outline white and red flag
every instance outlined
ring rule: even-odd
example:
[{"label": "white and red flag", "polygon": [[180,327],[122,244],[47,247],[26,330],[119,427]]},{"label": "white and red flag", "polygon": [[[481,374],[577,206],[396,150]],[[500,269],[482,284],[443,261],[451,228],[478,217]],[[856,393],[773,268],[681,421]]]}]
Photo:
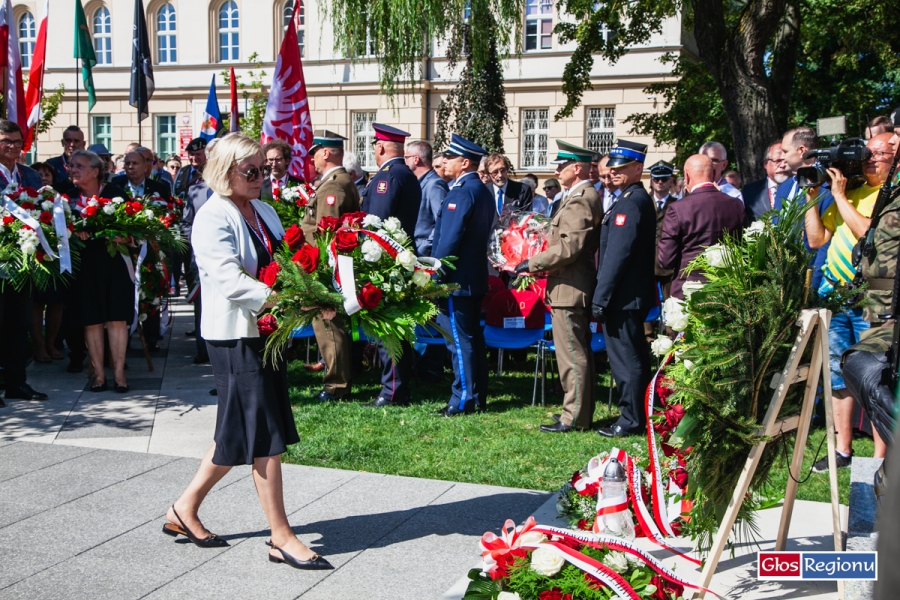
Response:
[{"label": "white and red flag", "polygon": [[306,181],[312,181],[315,176],[313,162],[308,155],[313,142],[313,131],[309,106],[301,60],[296,29],[300,13],[300,0],[295,0],[291,26],[287,27],[277,60],[261,135],[261,143],[265,144],[274,139],[282,139],[292,147],[292,160],[288,169],[294,176],[301,177]]},{"label": "white and red flag", "polygon": [[237,86],[233,65],[230,69],[230,109],[229,132],[239,132],[240,130],[238,107]]},{"label": "white and red flag", "polygon": [[25,111],[25,96],[22,75],[21,60],[17,35],[17,29],[10,0],[2,0],[0,7],[0,56],[0,67],[5,67],[7,71],[5,87],[5,95],[7,115],[7,119],[17,123],[24,132],[27,128],[27,115]]},{"label": "white and red flag", "polygon": [[40,104],[43,93],[43,81],[49,8],[49,0],[44,0],[44,8],[39,27],[30,67],[28,85],[25,95],[25,114],[27,115],[24,150],[26,153],[30,150],[35,134],[35,129],[41,116],[41,109]]}]

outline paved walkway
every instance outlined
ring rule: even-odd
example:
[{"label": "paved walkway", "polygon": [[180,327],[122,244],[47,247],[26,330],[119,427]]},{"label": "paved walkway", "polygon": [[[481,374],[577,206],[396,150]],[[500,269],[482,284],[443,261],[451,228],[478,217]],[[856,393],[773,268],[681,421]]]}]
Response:
[{"label": "paved walkway", "polygon": [[[465,573],[478,563],[477,541],[483,532],[497,529],[508,517],[519,523],[532,513],[540,523],[554,524],[555,496],[532,491],[290,465],[284,467],[286,507],[299,537],[338,567],[332,572],[301,572],[266,561],[268,528],[256,496],[249,467],[236,468],[211,492],[200,517],[232,543],[228,549],[202,549],[161,534],[165,511],[189,481],[211,441],[215,418],[215,398],[207,394],[213,386],[211,368],[191,364],[195,343],[183,333],[193,325],[186,305],[176,306],[175,326],[161,344],[166,350],[154,356],[154,371],[149,371],[140,350],[128,351],[130,394],[84,392],[86,376],[65,373],[65,362],[29,366],[29,383],[52,396],[47,403],[12,401],[0,413],[0,599],[162,598],[457,599],[465,592]],[[835,597],[833,584],[769,582],[762,586],[755,578],[754,547],[723,563],[712,588],[730,598]],[[830,549],[829,508],[826,504],[798,503],[790,547]],[[771,544],[779,512],[777,508],[760,514],[764,549]],[[677,570],[689,578],[698,579],[698,571],[683,560]]]}]

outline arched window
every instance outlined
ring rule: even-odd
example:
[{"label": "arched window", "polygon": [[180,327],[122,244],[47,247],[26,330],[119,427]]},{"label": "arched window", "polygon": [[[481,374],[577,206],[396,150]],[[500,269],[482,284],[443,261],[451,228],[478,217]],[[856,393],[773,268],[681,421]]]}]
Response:
[{"label": "arched window", "polygon": [[18,31],[19,47],[21,58],[23,68],[30,68],[32,57],[34,52],[36,36],[35,20],[31,12],[25,12],[20,17],[18,21]]},{"label": "arched window", "polygon": [[169,3],[165,3],[157,12],[157,62],[160,64],[172,64],[177,62],[176,21],[176,15],[174,7]]},{"label": "arched window", "polygon": [[228,0],[222,4],[218,12],[219,36],[219,60],[222,62],[239,61],[239,16],[237,4],[233,0]]},{"label": "arched window", "polygon": [[109,10],[105,7],[101,7],[94,12],[93,19],[93,33],[94,47],[98,65],[112,65],[111,50],[111,20]]},{"label": "arched window", "polygon": [[[304,52],[305,48],[305,6],[301,0],[300,5],[300,11],[295,23],[299,46],[299,52],[301,57],[305,56]],[[283,15],[283,29],[285,32],[293,18],[293,14],[294,0],[287,0],[284,5],[282,13]]]}]

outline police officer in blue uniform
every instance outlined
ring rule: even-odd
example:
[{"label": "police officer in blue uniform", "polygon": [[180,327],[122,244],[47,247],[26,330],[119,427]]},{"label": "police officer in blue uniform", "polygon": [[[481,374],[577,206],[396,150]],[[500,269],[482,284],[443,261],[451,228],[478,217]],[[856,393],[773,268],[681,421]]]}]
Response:
[{"label": "police officer in blue uniform", "polygon": [[[421,188],[417,178],[404,162],[404,143],[409,133],[386,125],[374,123],[375,134],[373,143],[376,163],[379,168],[368,184],[361,205],[361,211],[383,218],[395,217],[400,220],[404,232],[413,240],[421,199]],[[403,356],[396,363],[391,360],[383,345],[379,344],[379,353],[383,366],[382,389],[377,398],[364,406],[378,407],[408,404],[410,399],[410,385],[414,371],[414,352],[410,344],[403,342]]]},{"label": "police officer in blue uniform", "polygon": [[455,376],[448,405],[439,411],[438,415],[447,417],[473,412],[476,406],[482,410],[486,410],[488,378],[487,356],[483,331],[480,325],[480,312],[483,299],[488,290],[488,265],[485,254],[491,231],[495,210],[491,193],[479,178],[477,171],[481,158],[488,153],[484,148],[454,133],[445,159],[444,168],[455,180],[444,200],[436,221],[432,252],[433,258],[456,257],[455,269],[448,270],[442,281],[446,283],[456,283],[460,288],[449,297],[440,301],[439,325],[451,334],[452,339],[447,341]]},{"label": "police officer in blue uniform", "polygon": [[650,379],[650,359],[643,324],[649,310],[657,302],[654,272],[656,213],[653,201],[640,183],[647,146],[620,139],[610,152],[608,164],[615,184],[623,192],[604,215],[601,226],[597,283],[592,303],[592,313],[603,326],[610,368],[619,390],[620,417],[613,425],[597,430],[604,437],[618,437],[640,433],[645,425],[644,394]]}]

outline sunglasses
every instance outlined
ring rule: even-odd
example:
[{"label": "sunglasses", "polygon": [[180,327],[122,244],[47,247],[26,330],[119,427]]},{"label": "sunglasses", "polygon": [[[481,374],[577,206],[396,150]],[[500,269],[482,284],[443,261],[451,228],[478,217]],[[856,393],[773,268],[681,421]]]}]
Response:
[{"label": "sunglasses", "polygon": [[248,182],[254,182],[258,180],[260,176],[267,177],[271,174],[271,170],[267,165],[261,168],[257,167],[251,167],[246,173],[236,170],[234,171],[246,178]]},{"label": "sunglasses", "polygon": [[669,177],[665,177],[663,178],[653,178],[653,181],[664,183],[671,181],[671,178]]}]

